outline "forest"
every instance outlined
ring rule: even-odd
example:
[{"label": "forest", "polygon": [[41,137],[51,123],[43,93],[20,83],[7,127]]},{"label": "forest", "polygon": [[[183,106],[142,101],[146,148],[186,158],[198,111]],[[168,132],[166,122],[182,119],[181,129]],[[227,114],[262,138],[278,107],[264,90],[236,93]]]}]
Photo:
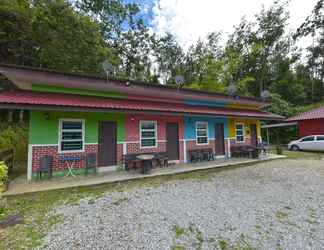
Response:
[{"label": "forest", "polygon": [[[102,62],[108,60],[113,66],[112,77],[120,79],[128,79],[157,84],[175,84],[175,75],[184,76],[186,87],[227,93],[230,86],[234,86],[237,95],[260,97],[262,91],[268,91],[273,104],[269,110],[285,117],[321,104],[324,93],[324,13],[323,0],[319,0],[304,22],[294,31],[288,31],[287,26],[289,22],[288,2],[274,1],[270,8],[263,8],[252,20],[242,17],[241,22],[236,25],[233,32],[227,36],[216,30],[184,50],[176,40],[176,34],[166,34],[162,36],[155,34],[139,15],[140,7],[137,4],[114,0],[0,0],[0,62],[68,72],[96,75],[103,75]],[[297,47],[298,41],[305,37],[312,37],[312,43],[306,48]]]}]

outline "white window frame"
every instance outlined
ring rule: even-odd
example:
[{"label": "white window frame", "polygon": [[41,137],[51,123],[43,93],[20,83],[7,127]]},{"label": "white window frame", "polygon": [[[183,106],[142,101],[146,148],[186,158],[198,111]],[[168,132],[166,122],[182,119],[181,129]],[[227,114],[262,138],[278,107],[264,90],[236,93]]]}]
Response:
[{"label": "white window frame", "polygon": [[[236,122],[235,125],[235,139],[236,143],[244,143],[245,141],[245,126],[243,122]],[[238,141],[237,138],[238,137],[237,133],[238,129],[237,130],[237,125],[242,125],[242,133],[243,141]]]},{"label": "white window frame", "polygon": [[[84,152],[85,150],[85,120],[83,119],[59,119],[59,126],[58,143],[58,152],[61,153],[71,153]],[[62,150],[61,144],[63,140],[62,139],[63,131],[63,125],[62,127],[63,122],[70,122],[72,121],[77,122],[81,122],[82,124],[82,149],[80,150]],[[66,140],[64,140],[64,141],[68,141]],[[71,131],[70,129],[69,131]],[[71,139],[70,141],[72,141]]]},{"label": "white window frame", "polygon": [[[208,122],[204,121],[197,121],[196,124],[196,145],[209,145],[209,135]],[[199,143],[198,141],[198,137],[206,137],[204,136],[198,136],[198,125],[201,124],[205,124],[206,126],[206,130],[207,142],[205,143]]]},{"label": "white window frame", "polygon": [[[145,120],[141,120],[139,124],[140,143],[140,149],[155,148],[157,148],[157,143],[158,145],[157,138],[157,121]],[[148,123],[146,122],[150,122],[154,124],[154,129],[144,129],[143,131],[147,131],[151,132],[154,131],[154,137],[147,137],[143,138],[144,139],[155,139],[155,145],[153,146],[142,146],[142,126],[143,123]]]}]

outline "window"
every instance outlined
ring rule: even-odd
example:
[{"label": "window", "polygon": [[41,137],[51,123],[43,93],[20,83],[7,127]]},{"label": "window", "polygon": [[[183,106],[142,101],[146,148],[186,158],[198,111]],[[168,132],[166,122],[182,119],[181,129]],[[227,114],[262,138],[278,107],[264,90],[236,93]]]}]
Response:
[{"label": "window", "polygon": [[60,132],[59,143],[60,151],[63,152],[78,151],[82,151],[84,148],[84,120],[60,120]]},{"label": "window", "polygon": [[308,136],[310,137],[306,137],[301,140],[303,142],[315,141],[314,140],[314,136]]},{"label": "window", "polygon": [[157,146],[156,131],[156,122],[154,121],[141,121],[140,124],[140,136],[141,146],[142,148],[149,147],[155,147]]},{"label": "window", "polygon": [[244,124],[242,123],[236,123],[236,141],[239,142],[244,142]]},{"label": "window", "polygon": [[317,136],[317,141],[324,141],[324,136]]},{"label": "window", "polygon": [[196,125],[196,144],[200,145],[203,144],[208,144],[208,123],[206,122],[197,122]]}]

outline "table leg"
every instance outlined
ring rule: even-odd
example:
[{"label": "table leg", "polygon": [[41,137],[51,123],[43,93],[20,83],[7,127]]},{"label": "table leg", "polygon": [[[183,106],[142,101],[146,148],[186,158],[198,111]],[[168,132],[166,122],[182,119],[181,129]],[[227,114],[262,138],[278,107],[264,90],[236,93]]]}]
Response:
[{"label": "table leg", "polygon": [[67,164],[68,169],[67,167],[68,171],[68,173],[64,176],[67,177],[70,175],[73,177],[75,177],[75,174],[73,172],[73,168],[74,162],[69,163],[68,161],[66,162]]}]

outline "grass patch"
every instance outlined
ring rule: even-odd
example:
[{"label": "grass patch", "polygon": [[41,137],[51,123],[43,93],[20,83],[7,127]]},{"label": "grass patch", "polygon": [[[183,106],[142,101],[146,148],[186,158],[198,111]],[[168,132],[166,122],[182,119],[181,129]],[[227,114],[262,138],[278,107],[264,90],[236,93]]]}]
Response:
[{"label": "grass patch", "polygon": [[173,245],[171,248],[171,250],[185,250],[185,247],[181,245]]},{"label": "grass patch", "polygon": [[316,213],[316,210],[312,208],[309,209],[309,214],[307,219],[305,221],[309,223],[310,224],[319,224],[318,219],[318,217]]},{"label": "grass patch", "polygon": [[228,248],[229,244],[226,240],[222,239],[218,241],[219,248],[222,250],[226,250]]},{"label": "grass patch", "polygon": [[[323,157],[324,159],[324,153],[322,152],[311,152],[297,151],[283,150],[283,155],[287,156],[288,159],[310,159],[321,160]],[[272,149],[271,151],[270,149],[270,153],[272,153],[276,154],[276,151]]]},{"label": "grass patch", "polygon": [[124,197],[125,198],[121,198],[117,200],[112,202],[112,204],[118,206],[123,203],[126,202],[127,202],[131,199],[130,198]]},{"label": "grass patch", "polygon": [[277,219],[281,222],[282,222],[286,221],[288,217],[288,213],[287,213],[283,211],[279,210],[280,211],[277,211],[275,215]]},{"label": "grass patch", "polygon": [[218,248],[221,250],[253,250],[256,248],[253,248],[249,242],[244,234],[241,234],[239,238],[232,244],[228,241],[224,239],[222,239],[218,240]]},{"label": "grass patch", "polygon": [[181,227],[178,225],[174,225],[173,228],[173,230],[175,234],[175,238],[179,238],[185,233],[185,229]]}]

